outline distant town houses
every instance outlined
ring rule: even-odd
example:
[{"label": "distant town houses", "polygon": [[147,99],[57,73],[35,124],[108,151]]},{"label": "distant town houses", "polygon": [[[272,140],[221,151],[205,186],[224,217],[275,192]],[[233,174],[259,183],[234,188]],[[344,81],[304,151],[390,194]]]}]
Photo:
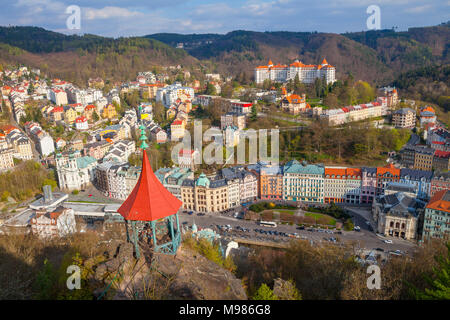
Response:
[{"label": "distant town houses", "polygon": [[298,76],[299,81],[305,83],[313,83],[317,79],[325,79],[327,84],[336,82],[336,68],[328,63],[326,59],[323,59],[322,63],[318,65],[307,65],[296,59],[291,65],[274,65],[270,59],[267,65],[259,66],[254,69],[255,82],[258,84],[262,84],[265,80],[269,80],[272,82],[286,82],[290,80],[294,80]]},{"label": "distant town houses", "polygon": [[233,112],[229,112],[221,116],[221,130],[226,130],[224,129],[230,126],[234,126],[238,128],[240,130],[242,130],[246,128],[246,119],[245,114],[237,113]]},{"label": "distant town houses", "polygon": [[178,141],[183,138],[185,134],[186,122],[185,120],[180,120],[176,119],[178,120],[173,121],[170,127],[171,139],[171,141]]},{"label": "distant town houses", "polygon": [[111,143],[105,140],[99,140],[101,141],[97,141],[84,145],[83,149],[83,153],[85,156],[89,156],[98,160],[101,160],[107,153],[110,149],[112,145]]},{"label": "distant town houses", "polygon": [[435,171],[431,180],[430,192],[429,196],[432,197],[438,192],[444,190],[450,190],[450,172],[444,172],[436,171],[436,173]]},{"label": "distant town houses", "polygon": [[195,166],[196,158],[198,162],[199,161],[200,153],[198,150],[196,150],[181,148],[178,154],[178,166],[181,168],[188,168],[192,170],[195,170]]},{"label": "distant town houses", "polygon": [[140,173],[140,169],[130,165],[125,162],[109,161],[105,161],[96,167],[95,174],[95,185],[105,196],[116,199],[125,200],[132,191],[138,180]]},{"label": "distant town houses", "polygon": [[136,151],[135,143],[134,141],[126,140],[121,140],[113,144],[113,146],[109,149],[108,153],[104,156],[104,161],[106,161],[127,162],[130,155]]},{"label": "distant town houses", "polygon": [[54,141],[50,134],[44,131],[38,123],[34,122],[26,122],[25,125],[25,129],[27,133],[31,138],[34,142],[35,146],[37,150],[41,156],[46,157],[53,153],[54,153],[55,149],[54,145]]},{"label": "distant town houses", "polygon": [[444,151],[441,149],[449,150],[443,142],[436,141],[431,144],[432,147],[428,147],[423,145],[406,145],[400,150],[401,162],[405,167],[420,170],[424,170],[431,171],[432,169],[439,170],[448,170],[450,167],[450,151]]},{"label": "distant town houses", "polygon": [[48,94],[47,95],[49,99],[50,100],[55,104],[60,106],[63,105],[68,104],[68,102],[67,93],[62,89],[56,88],[52,88],[48,90]]},{"label": "distant town houses", "polygon": [[9,148],[14,150],[14,154],[13,157],[19,159],[25,160],[29,160],[33,158],[32,146],[31,141],[26,134],[22,132],[19,128],[11,125],[6,125],[0,128],[5,136],[5,140]]},{"label": "distant town houses", "polygon": [[161,102],[167,107],[169,107],[179,99],[183,102],[186,100],[190,100],[192,101],[195,97],[195,93],[193,88],[189,87],[183,87],[180,83],[176,83],[165,87],[157,89],[156,98],[156,102]]},{"label": "distant town houses", "polygon": [[181,189],[184,180],[189,179],[194,179],[194,173],[191,169],[187,167],[183,168],[177,167],[173,167],[171,168],[161,168],[156,171],[155,170],[155,174],[160,181],[166,189],[179,199],[182,200]]},{"label": "distant town houses", "polygon": [[328,124],[333,126],[340,125],[351,122],[363,120],[382,116],[387,115],[388,111],[386,100],[379,97],[375,102],[370,103],[351,106],[335,109],[328,109],[323,111],[320,115],[320,119],[325,120]]},{"label": "distant town houses", "polygon": [[87,130],[89,129],[88,120],[85,116],[80,116],[75,119],[75,128],[78,130]]}]

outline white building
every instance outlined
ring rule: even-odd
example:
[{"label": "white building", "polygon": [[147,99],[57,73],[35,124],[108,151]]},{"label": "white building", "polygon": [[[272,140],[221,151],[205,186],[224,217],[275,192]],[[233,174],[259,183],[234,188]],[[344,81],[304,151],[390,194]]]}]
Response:
[{"label": "white building", "polygon": [[317,79],[325,79],[328,84],[336,81],[335,75],[336,71],[335,67],[331,65],[324,59],[320,65],[306,65],[296,59],[290,66],[284,65],[274,65],[270,60],[267,66],[259,66],[255,68],[255,81],[258,85],[262,83],[267,79],[274,82],[286,82],[290,80],[294,80],[298,75],[300,82],[307,83],[313,83]]},{"label": "white building", "polygon": [[45,157],[51,154],[55,151],[54,142],[53,138],[48,133],[44,131],[38,123],[34,122],[26,122],[25,127],[26,131],[34,142],[37,150],[41,155]]},{"label": "white building", "polygon": [[88,186],[94,181],[95,177],[95,168],[97,165],[97,160],[94,158],[89,156],[81,157],[76,157],[73,153],[67,157],[63,157],[60,153],[56,157],[56,166],[59,183],[60,188],[66,190],[79,190]]},{"label": "white building", "polygon": [[156,101],[161,102],[167,107],[175,103],[177,99],[185,97],[192,101],[195,97],[195,92],[193,88],[189,87],[183,87],[180,83],[176,83],[169,86],[163,88],[159,88],[156,93]]},{"label": "white building", "polygon": [[51,100],[54,104],[59,105],[64,105],[68,104],[68,100],[66,92],[64,90],[56,88],[51,88],[53,89],[49,89],[47,95],[50,101]]},{"label": "white building", "polygon": [[62,237],[70,234],[76,232],[76,224],[75,217],[73,209],[60,207],[52,212],[40,211],[36,211],[35,215],[30,221],[32,233],[42,238],[57,237]]},{"label": "white building", "polygon": [[88,121],[86,117],[85,116],[81,116],[75,119],[75,126],[77,130],[88,130]]}]

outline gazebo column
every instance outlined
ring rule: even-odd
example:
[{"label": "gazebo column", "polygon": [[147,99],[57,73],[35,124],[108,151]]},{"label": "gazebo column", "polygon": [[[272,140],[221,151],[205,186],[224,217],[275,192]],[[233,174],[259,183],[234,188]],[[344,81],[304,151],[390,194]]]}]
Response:
[{"label": "gazebo column", "polygon": [[156,229],[155,222],[153,221],[151,221],[151,225],[152,233],[153,242],[154,250],[157,251],[157,245],[156,236],[155,227]]},{"label": "gazebo column", "polygon": [[175,253],[176,247],[176,240],[174,236],[173,219],[173,215],[172,215],[168,217],[169,219],[170,227],[171,237],[172,245],[172,249],[173,253]]},{"label": "gazebo column", "polygon": [[178,213],[175,214],[177,226],[177,232],[180,233],[180,229],[179,220]]},{"label": "gazebo column", "polygon": [[125,220],[126,233],[127,241],[128,242],[130,242],[130,239],[128,229],[128,220]]},{"label": "gazebo column", "polygon": [[140,258],[140,254],[138,242],[138,234],[136,225],[136,221],[132,221],[133,234],[135,249],[136,254],[136,258],[138,259]]}]

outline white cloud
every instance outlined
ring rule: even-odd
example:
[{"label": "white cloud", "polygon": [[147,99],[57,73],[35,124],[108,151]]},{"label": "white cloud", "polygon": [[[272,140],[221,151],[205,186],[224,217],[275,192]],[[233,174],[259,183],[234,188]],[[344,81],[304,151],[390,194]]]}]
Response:
[{"label": "white cloud", "polygon": [[127,18],[142,15],[142,13],[135,11],[131,11],[125,8],[117,7],[113,7],[107,6],[101,9],[89,8],[82,8],[82,12],[84,16],[87,20],[101,19],[118,18]]},{"label": "white cloud", "polygon": [[405,9],[404,11],[408,13],[413,13],[413,14],[417,13],[421,13],[431,8],[433,6],[429,5],[422,5],[424,6],[419,6]]}]

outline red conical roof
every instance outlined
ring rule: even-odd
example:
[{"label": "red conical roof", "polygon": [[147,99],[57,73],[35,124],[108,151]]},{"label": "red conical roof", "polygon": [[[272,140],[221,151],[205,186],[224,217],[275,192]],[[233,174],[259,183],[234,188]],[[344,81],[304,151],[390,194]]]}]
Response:
[{"label": "red conical roof", "polygon": [[124,218],[125,220],[146,221],[154,221],[174,214],[178,211],[182,204],[182,202],[174,196],[163,186],[154,173],[150,165],[147,154],[144,149],[143,155],[142,171],[138,181],[133,190],[118,211]]}]

